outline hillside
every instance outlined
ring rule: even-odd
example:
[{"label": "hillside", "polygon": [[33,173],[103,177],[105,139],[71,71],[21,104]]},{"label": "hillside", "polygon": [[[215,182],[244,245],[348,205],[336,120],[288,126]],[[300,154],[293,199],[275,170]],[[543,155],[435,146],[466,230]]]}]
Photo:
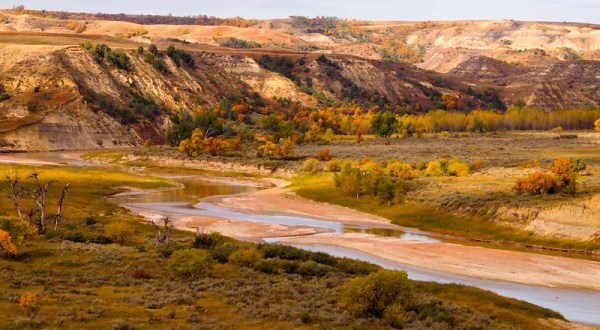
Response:
[{"label": "hillside", "polygon": [[[365,112],[376,107],[403,113],[419,113],[439,109],[468,112],[474,109],[503,109],[521,99],[531,107],[549,110],[595,107],[600,102],[599,75],[600,30],[594,25],[500,21],[438,22],[366,22],[319,18],[309,19],[296,17],[285,20],[248,21],[237,25],[197,25],[139,24],[125,21],[81,20],[62,20],[45,16],[38,12],[18,15],[11,11],[0,11],[0,94],[0,148],[6,150],[40,150],[104,148],[136,145],[149,138],[162,143],[166,131],[179,109],[192,113],[199,107],[214,107],[227,99],[228,104],[241,101],[246,107],[246,116],[262,112],[261,104],[273,98],[294,100],[310,109],[353,104]],[[123,51],[129,66],[126,70],[112,64],[105,58],[96,58],[79,45],[86,43],[107,45],[117,52]],[[194,66],[183,65],[164,52],[171,45],[192,57]],[[157,44],[159,52],[154,60],[147,60],[149,44]],[[70,139],[57,139],[65,132],[69,132]],[[141,46],[147,51],[141,54],[135,50]]]}]

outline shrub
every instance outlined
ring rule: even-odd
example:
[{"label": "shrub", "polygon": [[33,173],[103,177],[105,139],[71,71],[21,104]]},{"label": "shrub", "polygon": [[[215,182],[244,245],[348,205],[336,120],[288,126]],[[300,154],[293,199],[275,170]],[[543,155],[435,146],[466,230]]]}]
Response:
[{"label": "shrub", "polygon": [[184,50],[175,48],[172,44],[167,48],[166,52],[167,56],[168,56],[173,59],[173,60],[178,66],[183,64],[188,67],[193,68],[195,67],[195,61],[192,55]]},{"label": "shrub", "polygon": [[264,258],[277,258],[291,260],[308,260],[309,256],[309,252],[293,247],[284,245],[276,244],[261,244],[257,247],[263,254]]},{"label": "shrub", "polygon": [[330,272],[331,268],[317,263],[311,260],[310,260],[300,264],[294,273],[304,276],[323,276]]},{"label": "shrub", "polygon": [[368,262],[346,258],[338,259],[336,266],[335,264],[336,269],[349,274],[356,275],[367,275],[371,273],[375,272],[381,269],[381,267]]},{"label": "shrub", "polygon": [[435,177],[442,176],[446,176],[447,174],[447,167],[446,169],[447,161],[445,160],[433,160],[435,161],[430,161],[427,165],[424,172],[426,176]]},{"label": "shrub", "polygon": [[209,250],[214,248],[224,243],[226,238],[218,232],[213,232],[207,233],[199,233],[195,238],[192,244],[192,247],[198,249],[205,249]]},{"label": "shrub", "polygon": [[239,249],[239,247],[231,243],[224,243],[226,244],[219,245],[215,247],[210,250],[210,253],[213,259],[221,263],[225,263],[228,261],[229,257],[231,254]]},{"label": "shrub", "polygon": [[385,314],[398,309],[399,306],[405,306],[411,304],[414,299],[414,293],[413,284],[409,281],[406,271],[390,270],[380,270],[365,277],[356,278],[348,282],[344,288],[340,305],[356,315],[361,316],[373,316],[381,319]]},{"label": "shrub", "polygon": [[325,171],[332,172],[340,172],[341,170],[342,165],[340,160],[338,159],[332,159],[328,161],[325,166]]},{"label": "shrub", "polygon": [[587,166],[583,161],[582,159],[579,158],[571,160],[571,167],[572,171],[577,172],[577,173],[587,168]]},{"label": "shrub", "polygon": [[208,274],[212,266],[213,261],[210,255],[207,251],[195,249],[176,250],[171,256],[168,268],[171,273],[175,276],[193,280],[194,279],[202,277]]},{"label": "shrub", "polygon": [[165,258],[169,257],[176,251],[184,249],[184,247],[180,244],[176,242],[172,241],[171,241],[166,244],[164,244],[157,248],[157,252],[161,257],[165,257]]},{"label": "shrub", "polygon": [[600,118],[598,119],[594,122],[594,128],[596,131],[600,132]]},{"label": "shrub", "polygon": [[90,226],[95,224],[98,223],[97,219],[93,216],[87,216],[85,220],[86,225]]},{"label": "shrub", "polygon": [[331,158],[330,154],[330,150],[327,148],[320,150],[319,155],[318,157],[320,161],[329,161]]},{"label": "shrub", "polygon": [[6,231],[12,239],[13,243],[17,245],[22,244],[23,240],[28,237],[32,237],[37,235],[38,231],[38,227],[34,224],[30,224],[28,221],[16,218],[4,218],[0,220],[0,230]]},{"label": "shrub", "polygon": [[307,172],[314,173],[319,171],[319,165],[320,163],[318,159],[312,158],[307,158],[303,163],[303,171]]},{"label": "shrub", "polygon": [[8,232],[5,231],[0,229],[0,257],[6,259],[12,258],[16,256],[17,252],[16,246],[13,244],[12,239]]},{"label": "shrub", "polygon": [[468,164],[457,159],[451,159],[447,164],[446,169],[447,167],[447,172],[449,175],[458,176],[468,176],[470,173],[470,167]]},{"label": "shrub", "polygon": [[255,248],[247,249],[238,250],[232,253],[231,254],[228,259],[233,264],[243,267],[252,267],[259,261],[263,258],[262,254]]},{"label": "shrub", "polygon": [[482,169],[484,167],[484,163],[481,159],[477,159],[470,165],[470,169],[474,171]]},{"label": "shrub", "polygon": [[35,293],[29,292],[24,292],[20,297],[19,299],[19,303],[20,307],[24,309],[27,313],[29,315],[31,315],[35,313],[39,308],[37,297]]},{"label": "shrub", "polygon": [[569,193],[575,193],[576,177],[572,170],[572,161],[569,159],[564,159],[560,159],[554,160],[551,166],[551,171],[555,174],[556,184],[558,191],[565,191]]},{"label": "shrub", "polygon": [[112,239],[114,243],[115,242],[121,245],[125,245],[125,244],[130,242],[134,233],[130,225],[124,222],[116,222],[110,224],[106,226],[105,231],[106,235]]},{"label": "shrub", "polygon": [[258,261],[254,266],[254,270],[262,272],[268,274],[276,274],[281,272],[283,268],[284,261],[280,259],[276,258],[274,259],[265,259]]},{"label": "shrub", "polygon": [[556,182],[554,177],[552,176],[538,171],[534,173],[530,174],[526,177],[517,179],[513,188],[517,193],[528,193],[532,195],[544,194],[548,193],[552,193],[556,191]]},{"label": "shrub", "polygon": [[386,167],[385,171],[387,175],[393,177],[398,178],[402,180],[408,180],[406,181],[413,180],[416,176],[416,172],[412,166],[412,165],[406,163],[396,162],[390,162]]},{"label": "shrub", "polygon": [[525,168],[539,168],[540,166],[539,161],[537,160],[530,159],[525,161],[520,164],[520,167]]}]

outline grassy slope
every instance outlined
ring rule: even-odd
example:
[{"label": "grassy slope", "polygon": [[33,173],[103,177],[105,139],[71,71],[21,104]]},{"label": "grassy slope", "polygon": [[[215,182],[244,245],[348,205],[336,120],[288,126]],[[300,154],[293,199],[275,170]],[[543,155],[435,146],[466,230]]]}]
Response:
[{"label": "grassy slope", "polygon": [[292,186],[300,196],[318,201],[341,205],[369,213],[378,215],[391,220],[395,224],[422,229],[428,231],[459,236],[474,239],[520,243],[527,245],[534,245],[550,247],[583,250],[589,251],[600,250],[600,244],[540,237],[527,232],[499,224],[474,216],[456,216],[449,213],[411,203],[398,204],[390,207],[382,206],[376,199],[369,197],[362,197],[358,199],[347,195],[334,187],[331,173],[314,175],[302,176],[294,180]]},{"label": "grassy slope", "polygon": [[[216,265],[209,277],[192,282],[174,278],[166,271],[169,259],[160,255],[164,249],[157,246],[153,227],[103,198],[124,186],[140,188],[159,188],[169,185],[164,180],[105,170],[56,168],[36,168],[42,178],[52,178],[72,183],[64,213],[67,218],[58,233],[29,239],[19,248],[19,257],[15,260],[0,260],[0,329],[35,328],[93,328],[104,329],[126,324],[141,328],[193,328],[197,326],[235,328],[242,324],[247,328],[286,328],[321,327],[344,328],[351,327],[386,328],[379,320],[355,318],[337,306],[341,287],[353,275],[330,267],[326,276],[302,276],[294,274],[271,275],[228,263]],[[412,324],[423,327],[440,324],[443,328],[468,324],[489,327],[515,326],[529,329],[544,328],[539,318],[562,318],[558,314],[533,305],[502,297],[482,290],[452,285],[414,283],[421,298],[410,315]],[[103,234],[106,225],[119,221],[127,222],[133,230],[126,245],[79,243],[59,239],[64,233],[77,232],[84,236]],[[26,291],[37,293],[40,309],[33,315],[28,315],[18,304],[18,296]],[[0,165],[0,175],[18,172],[24,179],[34,168],[20,166]],[[172,238],[182,246],[190,246],[191,234],[177,231]],[[11,217],[11,204],[2,202],[0,206],[0,218]],[[50,201],[54,201],[60,189],[58,183],[50,192]],[[147,278],[136,278],[134,270],[143,270]],[[85,222],[92,215],[97,223]],[[250,244],[233,242],[238,246]]]}]

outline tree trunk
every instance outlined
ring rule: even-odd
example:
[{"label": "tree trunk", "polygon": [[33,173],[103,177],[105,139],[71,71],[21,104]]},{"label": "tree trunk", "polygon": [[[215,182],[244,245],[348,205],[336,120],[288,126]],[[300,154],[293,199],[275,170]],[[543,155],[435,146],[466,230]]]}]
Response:
[{"label": "tree trunk", "polygon": [[56,231],[58,226],[58,222],[60,221],[61,217],[62,209],[62,205],[64,200],[66,196],[67,189],[69,188],[70,184],[71,183],[67,183],[64,188],[62,192],[59,200],[57,213],[55,217],[54,224],[54,231]]}]

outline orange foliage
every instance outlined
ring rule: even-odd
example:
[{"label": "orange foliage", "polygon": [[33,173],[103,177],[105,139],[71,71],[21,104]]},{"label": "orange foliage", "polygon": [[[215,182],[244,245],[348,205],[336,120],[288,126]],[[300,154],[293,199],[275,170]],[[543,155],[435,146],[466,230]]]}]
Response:
[{"label": "orange foliage", "polygon": [[9,233],[5,231],[0,229],[0,257],[6,259],[8,259],[16,256],[17,253],[16,246],[13,244],[12,239]]},{"label": "orange foliage", "polygon": [[514,190],[518,193],[528,193],[532,195],[544,194],[553,192],[556,188],[555,178],[552,176],[538,171],[529,175],[526,177],[517,179],[514,186]]}]

